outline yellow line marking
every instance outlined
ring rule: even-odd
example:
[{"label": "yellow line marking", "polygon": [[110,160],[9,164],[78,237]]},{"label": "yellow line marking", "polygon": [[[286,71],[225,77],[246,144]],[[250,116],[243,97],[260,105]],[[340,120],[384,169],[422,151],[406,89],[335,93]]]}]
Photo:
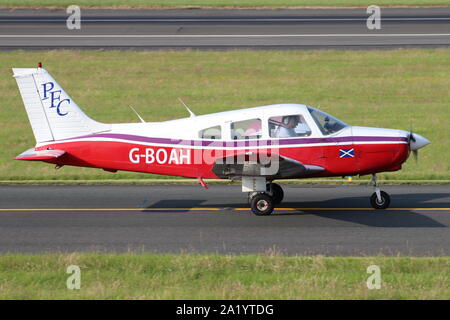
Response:
[{"label": "yellow line marking", "polygon": [[[32,211],[222,211],[226,210],[243,211],[248,211],[252,209],[248,208],[219,208],[196,207],[192,208],[0,208],[0,212],[9,211],[17,211],[21,212]],[[372,208],[275,208],[276,211],[359,211],[376,210]],[[450,208],[388,208],[389,211],[450,211]]]},{"label": "yellow line marking", "polygon": [[[276,208],[273,210],[282,211],[284,210],[289,211],[356,211],[377,210],[373,208]],[[450,208],[387,208],[383,210],[396,211],[450,211]]]},{"label": "yellow line marking", "polygon": [[11,209],[4,208],[0,208],[0,211],[219,211],[223,209],[217,208],[27,208],[9,208]]},{"label": "yellow line marking", "polygon": [[450,208],[389,208],[385,210],[403,210],[420,211],[450,211]]},{"label": "yellow line marking", "polygon": [[219,211],[224,210],[219,208],[27,208],[0,208],[0,211]]}]

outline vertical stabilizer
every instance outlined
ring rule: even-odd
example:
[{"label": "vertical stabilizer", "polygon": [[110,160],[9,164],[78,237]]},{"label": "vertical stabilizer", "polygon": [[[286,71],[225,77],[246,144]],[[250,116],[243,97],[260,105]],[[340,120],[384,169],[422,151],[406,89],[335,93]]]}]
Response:
[{"label": "vertical stabilizer", "polygon": [[97,122],[88,117],[77,105],[60,86],[46,70],[42,68],[13,68],[13,73],[18,85],[23,102],[37,142],[39,143],[49,141],[59,140],[102,132],[110,130],[110,125]]}]

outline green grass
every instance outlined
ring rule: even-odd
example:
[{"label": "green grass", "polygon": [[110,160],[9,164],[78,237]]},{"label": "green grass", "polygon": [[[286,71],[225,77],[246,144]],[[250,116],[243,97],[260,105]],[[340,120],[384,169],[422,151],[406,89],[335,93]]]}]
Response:
[{"label": "green grass", "polygon": [[[247,255],[235,256],[183,254],[179,255],[137,254],[92,254],[0,255],[0,299],[450,299],[450,284],[449,280],[450,258],[379,257],[348,258],[336,257],[288,257],[277,254],[273,250],[264,255]],[[81,290],[67,290],[66,285],[67,276],[66,270],[69,265],[78,265],[81,269]],[[379,265],[381,272],[381,290],[368,290],[366,283],[368,277],[367,268],[371,265]]]},{"label": "green grass", "polygon": [[414,131],[430,139],[432,144],[420,151],[418,164],[410,159],[399,172],[381,174],[380,178],[389,180],[430,179],[450,180],[450,144],[448,123],[450,112],[450,51],[445,49],[404,49],[384,51],[230,51],[225,52],[179,51],[124,52],[120,51],[84,51],[0,52],[1,65],[0,70],[0,180],[35,180],[146,179],[156,177],[152,175],[122,172],[114,174],[95,169],[65,167],[57,171],[49,164],[11,160],[15,156],[34,145],[34,138],[10,67],[33,67],[41,60],[47,69],[79,105],[94,119],[104,122],[137,122],[136,115],[127,107],[131,105],[148,121],[158,121],[187,116],[187,112],[176,98],[181,97],[197,114],[201,114],[278,103],[303,103],[320,108],[353,125],[393,128],[408,130],[412,127]]},{"label": "green grass", "polygon": [[[262,0],[163,0],[131,0],[127,1],[119,0],[104,0],[100,1],[82,0],[73,1],[69,0],[0,0],[0,7],[66,7],[75,3],[81,7],[88,8],[115,8],[119,7],[124,8],[173,8],[181,7],[200,8],[211,7],[215,8],[234,7],[240,8],[263,7],[273,8],[288,7],[317,7],[321,6],[328,7],[366,7],[373,3],[363,0]],[[375,4],[381,6],[446,6],[450,5],[450,0],[377,0]]]}]

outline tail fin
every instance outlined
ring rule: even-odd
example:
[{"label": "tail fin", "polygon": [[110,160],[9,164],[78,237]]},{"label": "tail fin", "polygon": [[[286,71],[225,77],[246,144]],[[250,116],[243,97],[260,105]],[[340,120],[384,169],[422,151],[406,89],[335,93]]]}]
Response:
[{"label": "tail fin", "polygon": [[97,122],[88,117],[67,94],[44,68],[13,68],[14,77],[16,79],[37,143],[64,139],[96,133],[110,130],[110,125]]}]

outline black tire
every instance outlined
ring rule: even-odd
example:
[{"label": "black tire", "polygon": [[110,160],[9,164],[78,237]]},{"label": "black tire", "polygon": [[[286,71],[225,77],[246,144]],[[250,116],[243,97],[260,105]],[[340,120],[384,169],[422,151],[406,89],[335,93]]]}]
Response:
[{"label": "black tire", "polygon": [[249,192],[247,196],[247,201],[250,206],[252,201],[252,200],[255,195],[259,193],[256,192]]},{"label": "black tire", "polygon": [[271,191],[272,193],[272,197],[275,205],[277,205],[281,203],[284,197],[284,192],[281,186],[275,183],[269,183],[271,184],[267,184],[267,191],[269,192]]},{"label": "black tire", "polygon": [[251,209],[254,214],[260,216],[264,216],[269,215],[273,212],[274,206],[274,202],[272,198],[268,195],[264,193],[262,193],[255,195],[251,200]]},{"label": "black tire", "polygon": [[380,193],[381,198],[381,202],[378,201],[376,193],[374,192],[370,198],[370,202],[373,208],[376,209],[385,209],[389,207],[390,203],[390,197],[386,192],[382,191]]}]

